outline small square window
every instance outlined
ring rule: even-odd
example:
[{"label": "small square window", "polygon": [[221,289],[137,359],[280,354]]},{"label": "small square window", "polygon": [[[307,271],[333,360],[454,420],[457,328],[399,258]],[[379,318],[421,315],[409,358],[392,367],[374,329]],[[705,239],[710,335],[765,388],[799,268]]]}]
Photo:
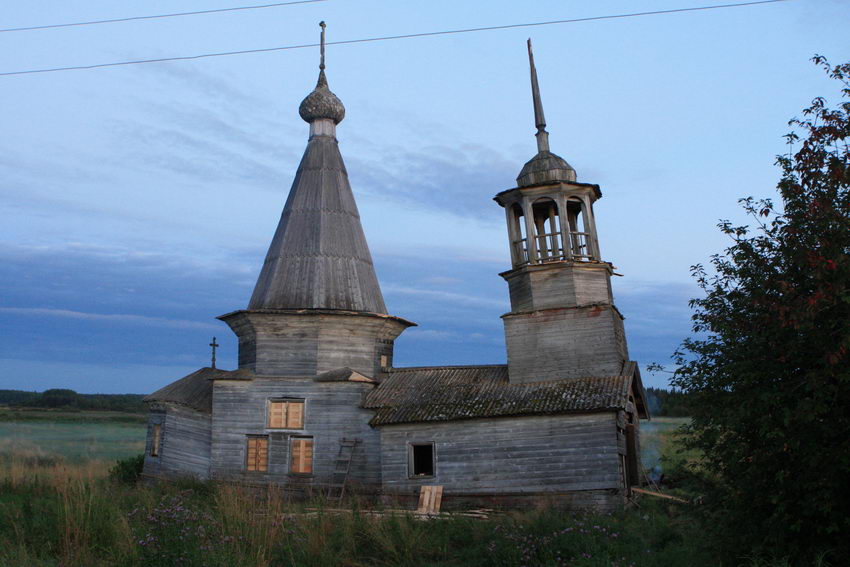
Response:
[{"label": "small square window", "polygon": [[420,444],[409,444],[409,473],[411,477],[429,477],[434,476],[435,470],[435,452],[433,443],[424,443]]},{"label": "small square window", "polygon": [[249,436],[247,439],[246,462],[246,470],[256,472],[264,472],[268,470],[268,436]]},{"label": "small square window", "polygon": [[267,427],[277,429],[303,429],[304,425],[304,400],[270,400],[268,406],[268,412]]}]

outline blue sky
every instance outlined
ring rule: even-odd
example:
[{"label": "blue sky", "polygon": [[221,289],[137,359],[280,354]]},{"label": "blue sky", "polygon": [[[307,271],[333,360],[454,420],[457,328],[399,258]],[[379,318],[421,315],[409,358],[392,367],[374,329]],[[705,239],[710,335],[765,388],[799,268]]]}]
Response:
[{"label": "blue sky", "polygon": [[[508,310],[507,286],[497,274],[509,268],[503,213],[491,196],[508,187],[536,149],[524,39],[532,36],[552,149],[575,167],[580,181],[601,184],[604,197],[595,208],[602,253],[625,276],[614,281],[616,302],[625,316],[631,356],[643,364],[665,360],[690,329],[688,299],[697,294],[688,270],[728,244],[714,226],[720,218],[743,220],[735,201],[741,196],[772,196],[778,176],[773,157],[782,151],[787,122],[819,94],[837,101],[837,89],[808,59],[817,52],[836,62],[850,60],[846,31],[850,8],[846,2],[801,0],[757,6],[328,47],[328,79],[348,111],[337,132],[390,313],[419,322],[396,342],[396,365],[499,363],[505,360],[501,314]],[[317,49],[299,50],[81,71],[0,77],[0,388],[38,389],[68,387],[84,392],[149,392],[209,362],[209,338],[219,337],[219,366],[235,368],[236,338],[215,316],[246,306],[306,141],[307,129],[296,108],[317,80]],[[693,1],[575,2],[329,0],[311,4],[197,16],[0,34],[0,72],[316,42],[319,20],[328,21],[328,41],[708,5]],[[236,1],[44,1],[0,4],[2,28],[235,6]],[[664,375],[645,379],[650,385],[665,385]]]}]

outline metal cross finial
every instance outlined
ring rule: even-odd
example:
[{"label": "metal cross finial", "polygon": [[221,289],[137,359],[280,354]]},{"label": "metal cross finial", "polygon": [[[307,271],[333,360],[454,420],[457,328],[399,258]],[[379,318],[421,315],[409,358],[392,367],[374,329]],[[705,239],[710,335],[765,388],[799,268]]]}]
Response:
[{"label": "metal cross finial", "polygon": [[325,31],[326,25],[324,21],[320,21],[321,32],[320,37],[320,70],[325,70]]},{"label": "metal cross finial", "polygon": [[216,368],[216,348],[220,346],[216,341],[216,337],[213,337],[212,342],[208,345],[213,348],[212,349],[212,359],[211,368],[214,369]]},{"label": "metal cross finial", "polygon": [[532,91],[535,119],[535,125],[538,131],[536,135],[538,148],[538,152],[549,151],[548,133],[545,129],[546,124],[543,110],[538,81],[533,55],[531,39],[529,38],[527,42],[530,67]]}]

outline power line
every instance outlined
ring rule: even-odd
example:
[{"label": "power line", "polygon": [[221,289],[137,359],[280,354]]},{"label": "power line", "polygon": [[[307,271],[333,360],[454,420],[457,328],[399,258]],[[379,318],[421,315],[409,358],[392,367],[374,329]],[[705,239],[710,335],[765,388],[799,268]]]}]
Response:
[{"label": "power line", "polygon": [[174,17],[206,14],[249,10],[311,3],[327,1],[328,0],[295,0],[293,1],[256,5],[186,12],[120,18],[79,22],[1,29],[0,33],[5,32],[15,32],[70,27],[123,22]]},{"label": "power line", "polygon": [[[707,6],[631,13],[539,22],[482,27],[377,37],[327,42],[326,45],[341,45],[455,34],[561,24],[626,18],[688,12],[751,6],[783,2],[788,0],[760,0],[756,1]],[[206,58],[310,48],[320,46],[317,43],[294,45],[192,55],[105,63],[86,65],[37,69],[8,72],[0,72],[0,76],[6,76],[101,68],[173,61],[182,61]]]}]

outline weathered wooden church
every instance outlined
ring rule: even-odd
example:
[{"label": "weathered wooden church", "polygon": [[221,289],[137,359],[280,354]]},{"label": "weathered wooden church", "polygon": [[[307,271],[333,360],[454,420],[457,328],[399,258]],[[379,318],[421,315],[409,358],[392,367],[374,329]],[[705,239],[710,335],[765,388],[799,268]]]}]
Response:
[{"label": "weathered wooden church", "polygon": [[622,505],[639,473],[639,420],[648,416],[638,365],[629,359],[622,316],[614,304],[610,282],[614,266],[602,260],[594,218],[594,204],[602,195],[598,185],[577,181],[575,169],[550,150],[535,68],[528,42],[538,153],[521,168],[515,187],[496,193],[495,200],[506,212],[511,268],[500,274],[508,283],[511,311],[503,315],[508,365],[394,367],[393,342],[412,322],[387,312],[335,134],[346,113],[342,103],[329,89],[324,68],[324,42],[317,86],[301,103],[298,113],[309,125],[309,139],[248,307],[220,316],[238,337],[238,370],[205,367],[145,397],[150,411],[144,472],[149,477],[169,478],[181,476],[279,485],[297,490],[355,490],[391,498],[416,497],[422,485],[442,485],[444,502],[470,500],[518,504],[524,499],[549,498],[569,507],[612,509]]}]

